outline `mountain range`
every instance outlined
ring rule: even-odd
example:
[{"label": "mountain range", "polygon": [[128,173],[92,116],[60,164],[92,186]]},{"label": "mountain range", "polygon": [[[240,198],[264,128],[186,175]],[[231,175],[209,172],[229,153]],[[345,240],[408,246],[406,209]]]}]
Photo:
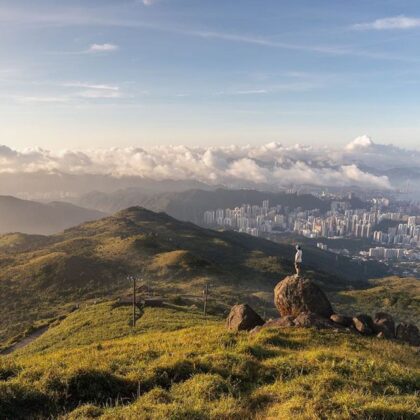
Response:
[{"label": "mountain range", "polygon": [[49,234],[58,232],[70,227],[86,221],[99,219],[105,216],[106,214],[97,210],[83,208],[69,203],[61,202],[42,203],[26,200],[19,199],[11,196],[0,196],[0,233],[19,232],[33,234]]},{"label": "mountain range", "polygon": [[[249,189],[224,189],[220,188],[213,190],[192,189],[186,191],[146,194],[135,188],[130,188],[116,191],[112,193],[96,192],[89,193],[74,201],[78,205],[110,213],[121,210],[130,206],[141,206],[154,211],[163,211],[180,220],[190,221],[197,224],[203,224],[203,213],[207,210],[215,210],[219,208],[233,208],[242,204],[261,205],[263,200],[269,200],[271,206],[281,205],[290,209],[302,208],[302,210],[319,209],[323,211],[330,209],[331,200],[318,198],[310,194],[299,194],[293,193],[260,191]],[[355,197],[350,200],[352,208],[361,208],[366,205],[359,198]]]}]

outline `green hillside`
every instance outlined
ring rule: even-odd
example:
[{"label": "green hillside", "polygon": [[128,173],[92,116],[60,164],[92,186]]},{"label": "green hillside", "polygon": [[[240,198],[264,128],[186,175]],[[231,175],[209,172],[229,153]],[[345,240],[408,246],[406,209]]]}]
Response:
[{"label": "green hillside", "polygon": [[389,278],[370,280],[368,288],[362,289],[340,291],[332,296],[336,309],[345,313],[353,313],[362,312],[371,314],[381,311],[389,313],[398,321],[410,321],[420,326],[420,281],[415,278],[409,278],[387,277]]},{"label": "green hillside", "polygon": [[418,392],[420,388],[420,372],[416,349],[397,343],[331,331],[317,331],[310,329],[267,329],[256,335],[228,332],[222,320],[213,316],[205,320],[195,309],[186,307],[146,308],[134,332],[129,329],[130,311],[129,307],[116,307],[113,301],[82,307],[60,322],[32,344],[10,356],[0,358],[0,418],[22,419],[26,418],[101,419],[251,419],[282,418],[329,419],[416,419],[420,414]]},{"label": "green hillside", "polygon": [[[119,296],[127,292],[130,286],[126,274],[141,274],[144,280],[154,292],[168,299],[176,299],[201,305],[202,290],[205,283],[209,281],[211,290],[210,311],[221,313],[236,301],[246,301],[262,311],[270,312],[273,308],[271,295],[274,285],[284,276],[293,272],[292,261],[294,251],[292,246],[279,244],[233,232],[219,232],[203,229],[190,223],[178,221],[162,213],[156,213],[138,207],[125,210],[113,216],[68,229],[64,233],[47,237],[16,234],[0,236],[0,293],[2,297],[0,308],[0,346],[39,326],[53,321],[71,311],[75,305],[103,297]],[[379,266],[373,264],[363,267],[344,258],[337,259],[327,253],[307,250],[305,254],[305,270],[308,277],[313,278],[327,290],[344,290],[350,285],[359,287],[365,285],[365,275],[380,275]]]}]

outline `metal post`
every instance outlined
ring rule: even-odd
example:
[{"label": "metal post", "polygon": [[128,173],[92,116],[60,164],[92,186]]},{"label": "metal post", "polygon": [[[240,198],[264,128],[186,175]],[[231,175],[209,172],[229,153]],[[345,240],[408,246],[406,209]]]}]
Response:
[{"label": "metal post", "polygon": [[207,315],[207,303],[208,301],[209,287],[207,282],[205,285],[205,287],[203,292],[204,296],[204,307],[203,311],[205,318]]},{"label": "metal post", "polygon": [[132,306],[133,312],[133,319],[132,321],[133,329],[136,325],[136,277],[134,276],[132,277],[133,281],[133,308]]}]

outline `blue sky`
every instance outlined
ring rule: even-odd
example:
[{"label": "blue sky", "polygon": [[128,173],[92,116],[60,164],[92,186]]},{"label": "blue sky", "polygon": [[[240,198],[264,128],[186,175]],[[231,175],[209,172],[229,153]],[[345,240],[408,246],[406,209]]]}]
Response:
[{"label": "blue sky", "polygon": [[390,0],[338,1],[222,0],[71,0],[0,0],[0,143],[19,148],[39,146],[48,149],[177,144],[193,145],[258,144],[276,141],[286,144],[342,145],[364,132],[380,143],[391,143],[410,148],[420,148],[420,5],[418,1]]}]

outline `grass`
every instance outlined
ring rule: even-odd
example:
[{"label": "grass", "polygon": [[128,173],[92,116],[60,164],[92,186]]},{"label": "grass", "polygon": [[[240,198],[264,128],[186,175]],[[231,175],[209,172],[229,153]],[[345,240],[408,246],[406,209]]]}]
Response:
[{"label": "grass", "polygon": [[375,419],[416,419],[420,414],[420,368],[416,351],[408,346],[394,342],[329,331],[302,329],[264,330],[257,335],[227,332],[222,320],[212,316],[206,320],[194,309],[177,307],[163,308],[146,308],[134,331],[129,328],[130,312],[128,307],[114,307],[112,301],[81,308],[26,348],[10,356],[0,358],[0,418],[37,418],[60,417],[64,419],[85,419],[90,418],[117,419],[263,419],[271,418],[340,419],[370,418]]},{"label": "grass", "polygon": [[414,278],[410,278],[388,277],[389,278],[371,280],[368,288],[363,289],[342,291],[330,296],[337,311],[350,314],[361,313],[373,314],[382,311],[390,313],[397,321],[409,321],[418,325],[420,324],[420,281]]}]

